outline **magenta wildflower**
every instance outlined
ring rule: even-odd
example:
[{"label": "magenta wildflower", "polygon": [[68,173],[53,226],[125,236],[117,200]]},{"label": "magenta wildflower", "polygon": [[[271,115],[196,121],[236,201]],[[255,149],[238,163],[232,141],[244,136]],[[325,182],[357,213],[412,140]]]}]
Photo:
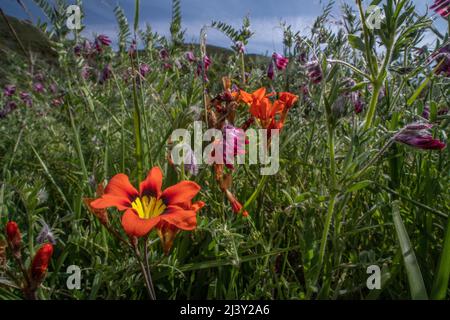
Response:
[{"label": "magenta wildflower", "polygon": [[[208,82],[208,78],[206,72],[208,71],[209,67],[212,63],[211,59],[207,56],[205,55],[203,59],[203,63],[199,62],[198,63],[197,68],[196,75],[199,76],[202,74],[203,74],[204,80]],[[203,72],[203,64],[205,69]]]},{"label": "magenta wildflower", "polygon": [[436,52],[432,54],[431,59],[432,60],[436,60],[438,64],[439,63],[440,63],[439,67],[435,70],[435,73],[439,75],[439,74],[443,74],[448,77],[450,76],[450,45],[448,45],[441,48]]},{"label": "magenta wildflower", "polygon": [[308,76],[310,79],[314,84],[318,84],[322,81],[323,77],[322,71],[319,62],[316,60],[315,60],[306,64],[306,68],[308,75]]},{"label": "magenta wildflower", "polygon": [[167,49],[164,48],[159,51],[159,55],[161,60],[167,60],[169,57],[169,53]]},{"label": "magenta wildflower", "polygon": [[148,64],[142,63],[141,65],[140,63],[139,69],[139,73],[140,73],[142,77],[144,77],[150,72],[150,68]]},{"label": "magenta wildflower", "polygon": [[205,67],[205,71],[208,71],[209,67],[212,63],[211,59],[206,55],[205,55],[203,59],[203,63]]},{"label": "magenta wildflower", "polygon": [[224,137],[223,140],[223,156],[225,164],[228,168],[233,169],[234,156],[245,154],[245,144],[249,143],[246,137],[245,131],[241,128],[237,128],[230,124],[228,124],[223,127],[222,133]]},{"label": "magenta wildflower", "polygon": [[102,84],[106,82],[111,76],[112,72],[111,65],[109,64],[107,64],[102,71],[99,78],[99,83]]},{"label": "magenta wildflower", "polygon": [[13,101],[8,101],[5,106],[1,111],[0,109],[0,119],[6,118],[7,116],[17,108],[17,104]]},{"label": "magenta wildflower", "polygon": [[191,51],[187,51],[189,52],[185,52],[184,56],[187,61],[191,63],[196,61],[196,59],[194,53]]},{"label": "magenta wildflower", "polygon": [[362,112],[364,108],[364,102],[362,98],[362,96],[360,92],[352,92],[350,95],[350,99],[354,107],[354,110],[356,114],[358,114]]},{"label": "magenta wildflower", "polygon": [[435,0],[433,5],[429,7],[431,8],[430,9],[434,11],[441,16],[441,17],[446,18],[450,15],[450,0]]},{"label": "magenta wildflower", "polygon": [[276,65],[277,69],[281,71],[282,70],[286,69],[287,65],[288,65],[289,59],[277,53],[273,53],[272,58]]},{"label": "magenta wildflower", "polygon": [[421,123],[414,123],[406,126],[397,133],[393,137],[396,142],[399,142],[415,148],[429,150],[441,150],[446,147],[445,143],[437,139],[434,139],[429,129],[433,128],[431,124]]},{"label": "magenta wildflower", "polygon": [[10,97],[14,95],[16,91],[16,86],[14,85],[6,85],[4,89],[4,95],[8,97]]},{"label": "magenta wildflower", "polygon": [[245,46],[243,42],[241,41],[237,41],[235,44],[235,48],[238,53],[245,53]]},{"label": "magenta wildflower", "polygon": [[82,50],[82,46],[79,44],[78,44],[74,46],[73,51],[76,56],[81,56]]},{"label": "magenta wildflower", "polygon": [[271,80],[275,79],[274,78],[274,69],[273,62],[272,60],[269,64],[267,72],[267,77]]},{"label": "magenta wildflower", "polygon": [[58,88],[56,84],[54,83],[52,83],[49,88],[51,93],[56,94],[58,92]]},{"label": "magenta wildflower", "polygon": [[29,107],[33,106],[32,105],[32,99],[29,93],[25,92],[22,92],[19,94],[20,98],[25,105]]},{"label": "magenta wildflower", "polygon": [[34,83],[33,86],[33,90],[38,93],[43,93],[44,91],[44,87],[42,83],[38,82],[36,83]]},{"label": "magenta wildflower", "polygon": [[102,45],[105,46],[110,46],[111,42],[111,41],[108,36],[102,34],[98,36],[97,35],[96,42],[97,42]]}]

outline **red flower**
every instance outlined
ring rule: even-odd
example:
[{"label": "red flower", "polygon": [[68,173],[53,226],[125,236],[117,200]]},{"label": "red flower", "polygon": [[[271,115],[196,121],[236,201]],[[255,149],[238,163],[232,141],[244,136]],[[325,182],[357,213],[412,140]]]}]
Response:
[{"label": "red flower", "polygon": [[9,221],[6,226],[6,232],[8,240],[12,246],[12,250],[16,252],[20,249],[21,245],[21,235],[20,230],[16,222],[12,221]]},{"label": "red flower", "polygon": [[30,277],[34,283],[40,283],[44,278],[53,253],[53,246],[47,242],[46,244],[42,245],[35,255],[32,262],[30,269]]},{"label": "red flower", "polygon": [[110,207],[115,207],[121,211],[125,211],[122,217],[122,225],[125,231],[129,236],[142,237],[149,233],[153,228],[158,227],[164,222],[171,224],[182,230],[193,230],[196,226],[196,212],[191,208],[186,208],[186,203],[190,203],[200,190],[200,186],[191,181],[183,181],[162,191],[162,172],[157,166],[150,170],[146,179],[140,183],[139,193],[131,184],[127,175],[121,173],[114,176],[110,181],[106,187],[103,196],[94,201],[90,204],[93,209],[104,209]]}]

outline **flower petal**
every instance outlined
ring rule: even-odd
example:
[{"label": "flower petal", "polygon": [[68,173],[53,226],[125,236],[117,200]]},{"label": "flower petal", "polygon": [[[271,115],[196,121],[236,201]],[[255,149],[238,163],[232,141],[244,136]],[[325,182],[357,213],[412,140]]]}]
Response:
[{"label": "flower petal", "polygon": [[175,185],[169,187],[163,191],[161,197],[167,205],[172,205],[186,202],[192,200],[197,194],[201,190],[200,186],[196,183],[192,181],[182,181]]},{"label": "flower petal", "polygon": [[131,207],[131,201],[127,198],[123,197],[119,197],[108,195],[107,196],[106,194],[101,197],[95,200],[90,203],[90,206],[95,209],[103,209],[111,207],[115,207],[119,210],[122,211],[127,209]]},{"label": "flower petal", "polygon": [[104,194],[116,197],[120,197],[127,198],[131,202],[138,196],[138,192],[131,184],[127,175],[121,173],[112,177],[105,189]]},{"label": "flower petal", "polygon": [[153,167],[149,172],[146,178],[140,185],[140,194],[141,196],[148,195],[158,198],[161,194],[162,182],[163,176],[161,171],[159,167]]},{"label": "flower petal", "polygon": [[197,221],[196,216],[197,216],[196,211],[192,210],[184,210],[183,208],[173,205],[167,208],[164,214],[160,216],[161,220],[162,220],[183,230],[191,230],[195,229],[197,225]]},{"label": "flower petal", "polygon": [[148,219],[142,219],[137,215],[133,209],[129,209],[122,215],[122,225],[127,235],[132,236],[141,237],[147,235],[161,220],[160,216],[154,218]]}]

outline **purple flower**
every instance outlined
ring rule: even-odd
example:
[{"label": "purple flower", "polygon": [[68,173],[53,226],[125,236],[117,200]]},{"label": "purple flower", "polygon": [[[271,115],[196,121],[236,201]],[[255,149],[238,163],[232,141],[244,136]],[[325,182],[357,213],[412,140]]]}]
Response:
[{"label": "purple flower", "polygon": [[436,52],[432,54],[431,59],[432,60],[436,60],[438,64],[439,63],[440,63],[439,67],[435,70],[435,73],[439,75],[439,74],[443,74],[448,77],[450,76],[450,45],[448,45],[441,48]]},{"label": "purple flower", "polygon": [[167,49],[164,48],[159,51],[159,55],[161,60],[167,60],[169,57],[169,53]]},{"label": "purple flower", "polygon": [[[205,55],[203,59],[203,65],[201,62],[198,62],[197,68],[196,75],[199,76],[202,74],[203,74],[204,80],[208,82],[208,78],[206,72],[208,71],[209,67],[212,63],[211,59],[207,56]],[[205,69],[203,73],[203,66],[204,64]]]},{"label": "purple flower", "polygon": [[355,113],[358,114],[362,112],[364,108],[364,102],[362,98],[362,96],[360,92],[352,92],[350,96],[350,100],[352,101],[354,108]]},{"label": "purple flower", "polygon": [[24,102],[26,106],[31,107],[32,105],[32,99],[29,93],[25,92],[21,92],[19,95],[21,100],[22,100],[23,104]]},{"label": "purple flower", "polygon": [[271,80],[275,79],[274,78],[274,69],[273,62],[272,60],[269,64],[267,72],[267,77]]},{"label": "purple flower", "polygon": [[301,64],[305,64],[307,61],[307,54],[304,52],[303,52],[298,56],[298,60]]},{"label": "purple flower", "polygon": [[52,83],[49,88],[51,93],[56,94],[58,92],[58,88],[56,84],[54,83]]},{"label": "purple flower", "polygon": [[425,105],[423,109],[422,116],[424,118],[428,120],[429,120],[430,114],[430,109],[429,105]]},{"label": "purple flower", "polygon": [[38,82],[36,83],[34,83],[33,86],[33,90],[38,93],[43,93],[44,91],[44,87],[42,83]]},{"label": "purple flower", "polygon": [[97,35],[96,42],[104,46],[110,46],[111,42],[111,41],[108,36],[102,34],[98,36]]},{"label": "purple flower", "polygon": [[237,41],[235,44],[235,48],[238,53],[245,53],[245,46],[243,42],[241,41]]},{"label": "purple flower", "polygon": [[109,64],[107,64],[102,71],[99,78],[99,83],[102,84],[106,82],[111,76],[112,72],[111,65]]},{"label": "purple flower", "polygon": [[306,67],[305,65],[308,75],[308,76],[310,79],[314,84],[318,84],[322,81],[323,77],[322,71],[319,62],[316,60],[314,60],[306,64]]},{"label": "purple flower", "polygon": [[191,63],[196,61],[196,58],[193,52],[191,51],[187,51],[189,52],[185,52],[184,57],[185,57],[187,61],[191,62]]},{"label": "purple flower", "polygon": [[234,156],[245,154],[245,144],[248,144],[248,140],[246,140],[246,135],[244,129],[234,127],[233,125],[228,124],[223,127],[222,133],[224,137],[223,140],[223,156],[225,164],[228,168],[233,169]]},{"label": "purple flower", "polygon": [[211,59],[206,55],[205,55],[203,59],[203,63],[205,67],[205,71],[208,71],[209,67],[212,63]]},{"label": "purple flower", "polygon": [[14,85],[6,85],[4,89],[4,95],[8,97],[10,97],[14,95],[16,91],[16,86]]},{"label": "purple flower", "polygon": [[139,67],[139,71],[142,77],[144,77],[150,72],[150,68],[148,64],[142,63]]},{"label": "purple flower", "polygon": [[184,158],[183,162],[185,171],[189,172],[190,174],[194,176],[198,174],[199,170],[198,162],[196,158],[194,153],[189,145],[185,144],[184,147]]},{"label": "purple flower", "polygon": [[42,225],[42,228],[37,237],[36,240],[37,243],[42,244],[48,242],[52,243],[54,245],[56,244],[56,240],[54,234],[49,226],[43,221],[41,221]]},{"label": "purple flower", "polygon": [[1,111],[0,109],[0,119],[6,118],[9,114],[17,108],[17,104],[13,101],[8,101],[5,106]]},{"label": "purple flower", "polygon": [[430,9],[434,11],[441,16],[441,17],[446,18],[450,15],[450,0],[435,0],[433,5],[429,7],[431,8]]},{"label": "purple flower", "polygon": [[415,148],[429,150],[441,150],[446,147],[445,143],[437,139],[434,139],[429,130],[429,129],[433,128],[431,124],[421,123],[414,123],[408,125],[402,129],[393,137],[395,141],[402,143]]},{"label": "purple flower", "polygon": [[80,44],[78,44],[74,46],[73,50],[75,55],[77,56],[81,56],[82,50],[82,48]]},{"label": "purple flower", "polygon": [[288,65],[289,59],[277,53],[273,53],[272,58],[276,65],[277,69],[281,71],[282,70],[286,69],[287,65]]}]

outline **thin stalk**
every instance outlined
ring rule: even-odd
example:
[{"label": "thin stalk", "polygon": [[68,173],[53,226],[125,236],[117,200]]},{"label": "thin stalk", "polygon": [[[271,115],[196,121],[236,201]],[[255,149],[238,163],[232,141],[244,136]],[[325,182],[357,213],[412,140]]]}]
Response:
[{"label": "thin stalk", "polygon": [[145,239],[144,252],[144,257],[145,263],[147,270],[148,277],[152,292],[153,296],[155,299],[156,301],[156,295],[152,279],[148,256],[148,238]]},{"label": "thin stalk", "polygon": [[136,257],[140,266],[142,275],[143,275],[148,293],[151,300],[155,300],[150,282],[148,275],[140,254],[137,244],[135,245],[133,245],[133,250]]},{"label": "thin stalk", "polygon": [[[141,125],[141,115],[138,100],[136,82],[136,80],[133,76],[133,98],[134,110],[133,119],[135,138],[135,154],[137,165],[137,180],[142,182],[143,178],[143,165],[142,148]],[[134,62],[132,58],[131,61],[133,70],[133,74],[135,74]]]},{"label": "thin stalk", "polygon": [[368,112],[367,113],[365,122],[364,126],[364,130],[368,130],[371,127],[373,119],[375,114],[376,106],[378,102],[379,94],[381,90],[381,86],[379,83],[375,83],[374,86],[373,90],[373,94],[370,101],[369,108]]},{"label": "thin stalk", "polygon": [[246,83],[245,72],[245,62],[244,53],[242,52],[240,53],[241,67],[241,74],[243,87],[245,87]]}]

